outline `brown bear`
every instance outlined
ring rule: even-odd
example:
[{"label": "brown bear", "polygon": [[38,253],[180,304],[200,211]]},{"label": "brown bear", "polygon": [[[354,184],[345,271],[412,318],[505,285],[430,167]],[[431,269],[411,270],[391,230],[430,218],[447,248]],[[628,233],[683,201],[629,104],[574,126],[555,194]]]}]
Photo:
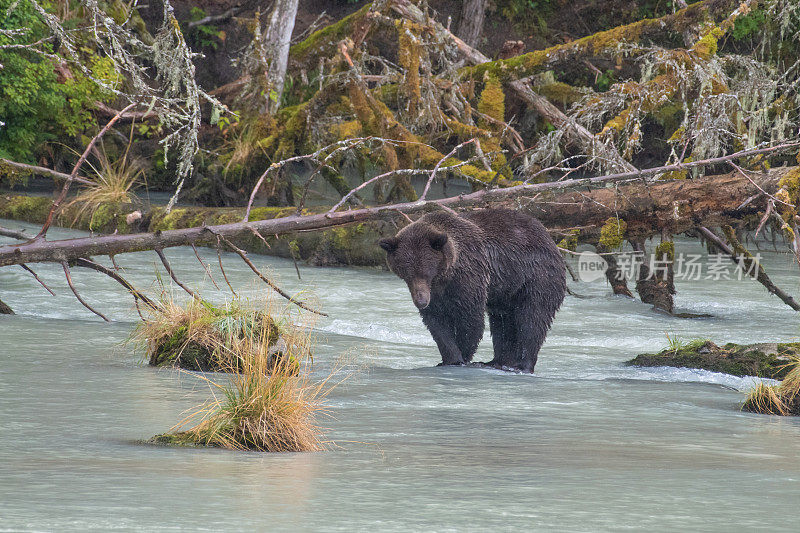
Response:
[{"label": "brown bear", "polygon": [[541,223],[527,214],[507,209],[483,209],[459,215],[451,211],[440,211],[426,215],[399,231],[395,237],[381,239],[378,244],[386,251],[388,267],[407,283],[413,299],[442,356],[442,365],[462,365],[471,362],[484,331],[484,314],[488,311],[494,354],[489,366],[532,372],[537,361],[538,353],[566,291],[565,266],[559,250]]}]

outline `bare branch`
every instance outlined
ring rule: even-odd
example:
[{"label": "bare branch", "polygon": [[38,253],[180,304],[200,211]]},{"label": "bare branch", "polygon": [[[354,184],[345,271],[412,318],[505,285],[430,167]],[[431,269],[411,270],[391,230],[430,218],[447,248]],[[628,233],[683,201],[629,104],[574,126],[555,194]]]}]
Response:
[{"label": "bare branch", "polygon": [[447,154],[440,159],[436,164],[433,169],[422,193],[419,199],[424,201],[433,182],[440,167],[444,161],[451,157],[455,154],[463,147],[476,141],[476,139],[474,138],[460,144],[455,147]]},{"label": "bare branch", "polygon": [[119,119],[121,115],[138,104],[133,102],[127,106],[111,119],[94,137],[89,143],[75,165],[69,177],[65,182],[59,195],[53,203],[47,218],[40,231],[33,239],[35,241],[43,238],[46,234],[53,221],[54,217],[67,195],[71,184],[75,179],[80,168],[97,142]]},{"label": "bare branch", "polygon": [[68,174],[60,172],[44,167],[15,162],[4,158],[0,158],[0,167],[9,167],[25,174],[34,174],[48,176],[55,179],[68,180],[72,179],[74,181],[87,185],[95,185],[95,182],[87,178],[76,176],[72,177]]},{"label": "bare branch", "polygon": [[209,266],[203,262],[196,247],[194,243],[191,243],[191,247],[197,259],[200,263],[208,275],[210,280],[216,289],[220,290],[219,286],[216,283],[214,279]]},{"label": "bare branch", "polygon": [[225,21],[235,16],[241,9],[241,5],[237,5],[219,14],[215,15],[209,15],[198,20],[189,22],[186,27],[190,29],[203,25],[207,25]]},{"label": "bare branch", "polygon": [[67,261],[63,261],[61,262],[65,275],[66,279],[70,288],[80,303],[90,311],[96,315],[102,318],[105,322],[111,322],[106,316],[92,308],[80,295],[77,291],[73,283],[71,276],[69,265]]},{"label": "bare branch", "polygon": [[[316,161],[321,164],[319,160],[320,156],[327,151],[332,150],[324,160],[325,162],[335,155],[343,151],[351,149],[365,143],[376,142],[392,144],[420,144],[426,146],[424,143],[409,143],[405,141],[391,140],[370,136],[368,137],[359,137],[347,139],[325,146],[310,154],[294,156],[272,164],[267,168],[257,181],[251,192],[245,212],[243,222],[247,222],[255,197],[269,174],[282,168],[288,164],[305,160]],[[317,167],[317,170],[312,174],[310,180],[321,169]]]},{"label": "bare branch", "polygon": [[400,169],[396,170],[393,170],[373,177],[365,181],[350,191],[336,204],[327,212],[333,213],[347,201],[351,197],[364,188],[380,180],[399,175],[409,175],[422,174],[428,172],[420,169]]},{"label": "bare branch", "polygon": [[[299,301],[284,291],[262,273],[248,257],[246,252],[235,245],[229,240],[223,236],[220,235],[221,240],[231,248],[234,252],[238,254],[257,276],[285,299],[301,308],[316,314],[327,317],[327,314],[316,310]],[[208,231],[212,231],[210,227]]]},{"label": "bare branch", "polygon": [[[468,194],[436,200],[426,200],[310,215],[294,215],[245,223],[240,222],[209,227],[198,227],[149,233],[97,236],[48,242],[42,241],[0,246],[0,266],[23,263],[61,261],[96,255],[105,255],[186,245],[208,240],[209,233],[226,237],[233,237],[249,231],[251,227],[265,234],[280,234],[327,228],[379,218],[391,211],[402,211],[408,214],[426,212],[433,205],[442,205],[452,208],[474,207],[481,204],[504,203],[523,197],[533,197],[543,192],[553,192],[634,180],[672,170],[708,165],[757,154],[774,152],[800,146],[800,141],[775,146],[743,151],[723,157],[665,166],[633,172],[587,178],[569,179],[555,182],[522,184],[502,189],[484,189]],[[701,189],[706,181],[691,180]],[[409,172],[423,172],[409,168]],[[772,174],[783,172],[777,168]],[[669,180],[657,183],[670,184]],[[735,205],[742,203],[739,197]]]},{"label": "bare branch", "polygon": [[[713,246],[726,255],[745,272],[760,283],[771,293],[776,295],[786,304],[796,311],[800,311],[800,305],[795,301],[793,297],[775,285],[766,273],[762,265],[754,260],[752,256],[739,242],[729,225],[725,228],[725,232],[728,239],[732,244],[733,248],[726,243],[711,230],[703,226],[699,226],[697,229]],[[754,272],[754,266],[757,267]]]},{"label": "bare branch", "polygon": [[55,294],[38,276],[32,269],[25,264],[20,264],[21,267],[32,275],[36,280],[38,282],[52,295],[55,296]]},{"label": "bare branch", "polygon": [[30,237],[21,232],[16,231],[2,227],[0,227],[0,236],[7,237],[23,241],[27,241]]},{"label": "bare branch", "polygon": [[755,183],[753,179],[749,176],[745,170],[731,161],[728,161],[728,164],[734,168],[738,173],[744,177],[759,190],[761,194],[768,196],[771,200],[793,208],[795,207],[794,205],[781,200],[763,190],[759,185]]},{"label": "bare branch", "polygon": [[150,119],[157,119],[159,116],[155,110],[137,112],[131,111],[123,113],[111,108],[102,102],[98,101],[94,105],[96,109],[106,116],[113,117],[120,114],[119,122],[123,123],[127,122],[142,121]]},{"label": "bare branch", "polygon": [[104,266],[85,258],[79,258],[76,262],[77,266],[88,268],[102,273],[110,277],[122,285],[133,295],[136,300],[140,300],[152,309],[156,311],[163,311],[162,307],[146,296],[137,289],[129,282],[115,271],[107,268]]},{"label": "bare branch", "polygon": [[193,291],[187,286],[178,279],[162,250],[159,248],[154,248],[154,252],[155,251],[172,280],[191,296],[200,301],[203,299]]},{"label": "bare branch", "polygon": [[217,243],[216,248],[218,257],[218,261],[221,272],[225,281],[227,285],[234,297],[238,296],[229,281],[225,271],[223,265],[221,254],[221,240],[219,236],[217,236]]},{"label": "bare branch", "polygon": [[759,224],[754,233],[754,238],[758,237],[759,234],[770,217],[771,213],[773,212],[775,207],[774,202],[768,200],[767,205],[765,212],[760,221]]},{"label": "bare branch", "polygon": [[251,226],[248,226],[248,228],[252,234],[261,240],[268,249],[272,247],[271,246],[261,234]]}]

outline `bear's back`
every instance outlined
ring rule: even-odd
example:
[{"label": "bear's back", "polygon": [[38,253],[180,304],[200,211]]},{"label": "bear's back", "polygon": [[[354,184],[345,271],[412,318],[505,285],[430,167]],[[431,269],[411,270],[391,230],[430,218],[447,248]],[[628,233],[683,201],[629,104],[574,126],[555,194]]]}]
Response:
[{"label": "bear's back", "polygon": [[506,209],[484,209],[465,213],[463,217],[481,228],[484,246],[489,260],[490,272],[489,300],[506,297],[509,293],[513,293],[526,283],[561,284],[565,276],[563,260],[557,247],[545,228],[536,218],[522,212]]}]

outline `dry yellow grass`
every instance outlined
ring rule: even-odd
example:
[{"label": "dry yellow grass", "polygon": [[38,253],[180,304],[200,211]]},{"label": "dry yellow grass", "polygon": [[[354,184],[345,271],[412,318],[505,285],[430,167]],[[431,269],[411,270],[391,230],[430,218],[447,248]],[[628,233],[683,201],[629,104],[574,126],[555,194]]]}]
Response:
[{"label": "dry yellow grass", "polygon": [[[147,320],[139,323],[131,337],[131,341],[143,347],[152,367],[173,365],[194,370],[230,371],[238,362],[230,359],[236,354],[229,349],[230,343],[243,338],[263,337],[267,349],[275,345],[283,328],[269,315],[249,307],[246,302],[235,299],[218,306],[205,301],[192,299],[184,304],[179,303],[162,291],[161,303],[162,311],[152,311]],[[291,351],[298,352],[302,350],[302,346],[291,346]],[[295,338],[289,335],[283,341],[292,342]]]},{"label": "dry yellow grass", "polygon": [[129,159],[127,149],[125,153],[119,160],[111,162],[103,150],[96,165],[90,164],[94,175],[94,184],[85,186],[66,207],[77,207],[74,217],[73,224],[90,212],[92,217],[99,206],[108,205],[133,204],[137,200],[133,192],[143,184],[144,178],[144,173],[141,162]]},{"label": "dry yellow grass", "polygon": [[[252,329],[254,334],[242,336],[231,329],[227,336],[207,336],[199,327],[192,336],[217,344],[215,348],[221,360],[227,361],[232,375],[228,378],[221,380],[199,375],[213,390],[213,399],[191,411],[185,419],[174,428],[172,433],[156,436],[152,442],[169,444],[217,446],[232,449],[272,452],[301,451],[314,451],[324,449],[323,431],[316,421],[325,410],[324,399],[336,384],[333,379],[341,369],[337,368],[325,379],[314,381],[310,378],[312,337],[310,324],[294,325],[285,320],[281,327],[281,338],[286,340],[279,358],[270,353],[266,329]],[[268,316],[277,316],[268,304],[260,313]],[[157,334],[161,330],[151,325],[139,330]]]},{"label": "dry yellow grass", "polygon": [[741,409],[754,412],[781,416],[800,415],[800,358],[793,356],[791,361],[784,366],[792,368],[779,385],[768,385],[760,381],[749,393]]}]

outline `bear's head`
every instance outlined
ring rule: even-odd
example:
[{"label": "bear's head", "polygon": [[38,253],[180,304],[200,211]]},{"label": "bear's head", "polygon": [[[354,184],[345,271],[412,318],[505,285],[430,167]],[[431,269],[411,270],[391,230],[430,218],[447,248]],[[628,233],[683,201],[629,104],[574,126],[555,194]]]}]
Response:
[{"label": "bear's head", "polygon": [[381,239],[378,243],[387,253],[387,262],[390,269],[408,284],[414,304],[421,310],[427,308],[431,300],[431,286],[446,275],[455,260],[455,247],[448,235],[426,224],[420,222],[407,226],[394,237]]}]

